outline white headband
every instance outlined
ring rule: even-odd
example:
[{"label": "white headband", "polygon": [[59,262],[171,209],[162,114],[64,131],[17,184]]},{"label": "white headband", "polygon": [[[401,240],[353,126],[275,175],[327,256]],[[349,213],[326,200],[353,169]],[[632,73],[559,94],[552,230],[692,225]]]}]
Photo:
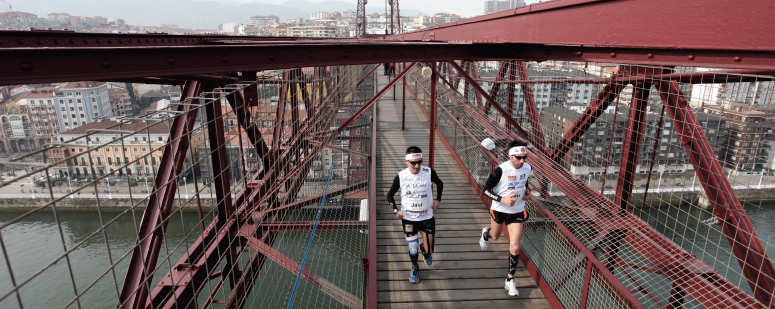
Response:
[{"label": "white headband", "polygon": [[408,160],[413,160],[422,159],[422,153],[413,153],[411,154],[406,154],[405,159]]},{"label": "white headband", "polygon": [[520,154],[524,154],[527,155],[527,148],[524,146],[515,146],[517,147],[510,148],[509,151],[508,155],[511,156]]}]

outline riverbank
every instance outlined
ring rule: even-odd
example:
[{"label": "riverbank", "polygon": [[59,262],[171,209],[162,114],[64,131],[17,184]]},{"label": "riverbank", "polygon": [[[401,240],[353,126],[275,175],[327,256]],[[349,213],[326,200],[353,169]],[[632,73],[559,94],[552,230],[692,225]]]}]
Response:
[{"label": "riverbank", "polygon": [[[78,211],[91,212],[96,211],[99,207],[102,211],[111,212],[121,212],[129,209],[142,210],[147,206],[147,196],[139,196],[131,199],[127,197],[115,197],[111,199],[102,197],[98,200],[92,197],[87,197],[63,198],[56,203],[57,210],[62,211]],[[4,198],[0,199],[0,212],[7,212],[28,211],[32,209],[43,207],[51,203],[51,198],[37,198],[33,199],[28,197],[26,198]],[[174,207],[185,212],[191,211],[194,212],[198,211],[200,204],[203,211],[211,210],[216,207],[216,199],[212,198],[200,198],[197,203],[197,199],[176,199]],[[46,207],[42,210],[53,211],[52,207]]]}]

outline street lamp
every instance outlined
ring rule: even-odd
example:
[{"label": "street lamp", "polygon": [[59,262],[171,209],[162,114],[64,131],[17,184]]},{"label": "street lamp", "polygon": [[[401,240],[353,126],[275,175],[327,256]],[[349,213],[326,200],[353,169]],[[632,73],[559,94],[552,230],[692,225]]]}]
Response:
[{"label": "street lamp", "polygon": [[68,191],[72,194],[70,194],[70,198],[74,198],[74,194],[73,193],[71,184],[69,174],[68,172],[68,178],[67,176],[68,181],[68,185],[70,189],[70,191]]},{"label": "street lamp", "polygon": [[187,183],[186,181],[187,177],[185,176],[182,178],[184,179],[184,183],[183,185],[186,189],[186,199],[190,198],[189,197],[189,196],[187,188]]},{"label": "street lamp", "polygon": [[109,199],[112,199],[112,192],[110,186],[109,178],[106,177],[106,180],[109,191]]},{"label": "street lamp", "polygon": [[662,178],[664,171],[660,171],[660,175],[659,179],[658,184],[657,192],[659,192],[661,186]]},{"label": "street lamp", "polygon": [[28,178],[30,182],[31,191],[32,195],[32,199],[35,199],[35,195],[34,184],[32,178],[33,177],[28,177]]},{"label": "street lamp", "polygon": [[149,192],[148,186],[147,177],[144,177],[145,181],[146,191],[150,196],[150,190]]}]

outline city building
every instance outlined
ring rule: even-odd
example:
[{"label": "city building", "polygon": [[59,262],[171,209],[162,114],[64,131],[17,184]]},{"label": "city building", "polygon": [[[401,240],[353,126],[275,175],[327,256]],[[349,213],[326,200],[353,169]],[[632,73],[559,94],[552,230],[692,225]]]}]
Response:
[{"label": "city building", "polygon": [[463,18],[460,16],[455,14],[445,13],[437,13],[433,15],[432,19],[432,23],[437,24],[442,24],[449,23],[461,20]]},{"label": "city building", "polygon": [[49,13],[47,17],[48,20],[61,22],[64,23],[69,23],[71,15],[66,13]]},{"label": "city building", "polygon": [[252,16],[250,19],[250,25],[261,28],[267,26],[268,26],[281,23],[279,17],[274,15],[264,16],[259,15],[257,16]]},{"label": "city building", "polygon": [[38,27],[39,25],[38,19],[37,15],[31,13],[19,12],[9,12],[5,13],[0,13],[0,28],[7,28],[20,29],[34,27]]},{"label": "city building", "polygon": [[322,24],[320,25],[314,25],[292,26],[288,28],[290,36],[301,37],[336,37],[338,33],[338,27],[333,25],[328,25]]},{"label": "city building", "polygon": [[37,149],[32,128],[31,120],[26,100],[18,100],[13,99],[0,102],[0,124],[2,128],[3,141],[0,141],[0,146],[4,151],[17,152],[21,151],[24,152]]},{"label": "city building", "polygon": [[723,105],[704,105],[701,112],[729,119],[726,126],[719,128],[727,135],[726,142],[719,147],[723,152],[718,156],[726,171],[730,170],[733,175],[757,173],[770,164],[770,146],[766,143],[772,139],[775,125],[766,120],[773,115],[758,111],[745,109],[741,106],[730,107]]},{"label": "city building", "polygon": [[[112,118],[104,120],[95,121],[61,133],[57,136],[58,142],[67,144],[61,147],[63,157],[68,159],[64,167],[55,167],[55,172],[61,177],[84,177],[103,176],[109,173],[117,177],[128,176],[134,179],[141,179],[145,177],[154,177],[162,158],[164,148],[169,135],[169,126],[166,121],[121,119]],[[192,144],[191,151],[204,141],[204,132],[197,123],[191,139]],[[186,156],[185,173],[190,171],[190,156]],[[138,132],[135,134],[130,134],[118,132],[111,132],[111,130],[119,130],[123,132]],[[88,137],[84,135],[91,133]]]},{"label": "city building", "polygon": [[38,146],[42,147],[44,143],[52,140],[60,131],[59,123],[56,111],[56,107],[54,101],[54,93],[57,87],[45,87],[28,92],[18,98],[20,103],[25,102],[30,114],[33,135],[38,142]]},{"label": "city building", "polygon": [[109,97],[107,85],[101,82],[81,81],[79,82],[71,82],[61,87],[54,92],[54,98],[59,126],[62,132],[93,122],[98,117],[104,118],[113,116],[113,109]]},{"label": "city building", "polygon": [[[587,130],[581,140],[569,150],[562,160],[563,165],[576,175],[602,175],[605,169],[608,177],[618,174],[622,156],[622,149],[627,129],[629,108],[620,106],[614,122],[614,115],[612,111],[601,114],[597,120]],[[685,150],[669,118],[665,117],[662,125],[654,169],[669,174],[681,174],[693,169]],[[581,116],[581,112],[562,107],[550,107],[543,110],[542,123],[547,145],[551,148],[557,146],[564,136]],[[655,136],[660,116],[660,113],[650,112],[646,114],[645,127],[640,143],[641,144],[636,172],[640,174],[646,174],[649,169]],[[696,117],[704,129],[709,142],[716,151],[717,156],[721,157],[724,153],[722,145],[727,143],[725,134],[720,129],[727,125],[728,119],[704,113],[696,113]],[[609,145],[611,143],[610,158],[607,158]]]},{"label": "city building", "polygon": [[319,11],[321,12],[318,12],[310,14],[310,19],[314,21],[316,20],[320,20],[327,19],[330,14],[330,13],[323,11]]},{"label": "city building", "polygon": [[111,106],[115,108],[113,115],[119,117],[126,116],[130,116],[134,115],[133,108],[131,102],[131,98],[128,91],[126,89],[118,88],[109,88],[108,91],[109,98]]}]

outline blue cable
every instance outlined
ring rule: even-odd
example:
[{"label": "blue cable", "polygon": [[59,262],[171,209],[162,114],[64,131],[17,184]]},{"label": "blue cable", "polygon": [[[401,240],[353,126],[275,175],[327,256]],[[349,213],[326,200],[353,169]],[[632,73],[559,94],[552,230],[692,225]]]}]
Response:
[{"label": "blue cable", "polygon": [[[311,234],[301,263],[298,272],[295,282],[288,304],[286,308],[291,309],[303,271],[311,246],[322,213],[322,209],[327,197],[327,193],[332,176],[335,162],[335,159],[331,161],[331,166],[321,202],[316,214]],[[333,157],[336,158],[337,153],[342,140],[343,132],[340,135]],[[358,86],[356,89],[354,103],[358,100]],[[355,105],[355,103],[351,107],[350,118],[354,113],[353,109]]]}]

